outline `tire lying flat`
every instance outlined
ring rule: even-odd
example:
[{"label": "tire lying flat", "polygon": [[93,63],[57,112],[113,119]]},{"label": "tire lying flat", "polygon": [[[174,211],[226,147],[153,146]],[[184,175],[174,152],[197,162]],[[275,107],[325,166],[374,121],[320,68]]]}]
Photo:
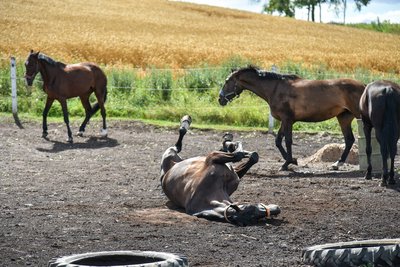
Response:
[{"label": "tire lying flat", "polygon": [[338,267],[357,266],[369,264],[375,264],[372,266],[389,266],[391,267],[400,266],[400,239],[377,239],[375,240],[369,240],[346,242],[333,243],[313,246],[307,248],[303,250],[302,260],[304,264],[320,267]]},{"label": "tire lying flat", "polygon": [[185,256],[170,253],[147,251],[111,251],[107,252],[96,252],[66,256],[50,260],[47,267],[68,267],[91,266],[117,266],[132,267],[136,266],[147,267],[180,267],[189,266],[187,259]]}]

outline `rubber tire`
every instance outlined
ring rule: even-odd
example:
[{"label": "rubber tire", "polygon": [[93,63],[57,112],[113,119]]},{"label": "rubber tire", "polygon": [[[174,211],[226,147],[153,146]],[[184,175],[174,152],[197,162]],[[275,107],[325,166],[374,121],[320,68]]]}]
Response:
[{"label": "rubber tire", "polygon": [[361,241],[345,242],[326,244],[309,247],[303,250],[302,259],[304,264],[321,267],[337,267],[358,266],[362,265],[371,266],[366,264],[373,264],[373,266],[400,266],[400,239],[380,239],[378,240],[367,240]]},{"label": "rubber tire", "polygon": [[[48,262],[48,267],[64,267],[97,266],[117,266],[132,267],[136,266],[147,267],[182,267],[189,266],[187,259],[185,256],[170,253],[147,251],[110,251],[108,252],[96,252],[81,254],[77,254],[53,259]],[[136,261],[133,264],[132,260]]]}]

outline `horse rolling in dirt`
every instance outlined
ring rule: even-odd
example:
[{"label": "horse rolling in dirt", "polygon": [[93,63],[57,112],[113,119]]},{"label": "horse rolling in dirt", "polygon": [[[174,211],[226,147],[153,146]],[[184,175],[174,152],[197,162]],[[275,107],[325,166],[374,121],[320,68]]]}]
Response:
[{"label": "horse rolling in dirt", "polygon": [[[281,125],[276,137],[275,143],[285,161],[280,170],[288,170],[289,163],[297,165],[297,160],[292,157],[292,127],[294,123],[298,121],[311,122],[320,122],[331,118],[336,117],[339,122],[345,141],[345,148],[339,160],[332,165],[332,168],[336,169],[344,163],[355,140],[354,136],[352,132],[351,123],[355,116],[360,118],[359,101],[365,87],[362,83],[349,79],[317,80],[305,80],[296,75],[284,75],[271,72],[262,71],[255,67],[249,66],[235,71],[230,74],[226,80],[224,85],[219,94],[219,103],[223,106],[241,94],[244,89],[251,91],[266,101],[269,105],[273,117],[281,121]],[[282,145],[283,136],[285,139],[286,151]]]},{"label": "horse rolling in dirt", "polygon": [[[25,77],[28,86],[31,86],[37,74],[40,73],[43,81],[43,90],[47,93],[47,98],[43,114],[43,130],[42,137],[46,139],[48,134],[47,121],[47,115],[55,99],[61,103],[65,123],[66,123],[68,134],[67,142],[73,143],[72,133],[69,124],[67,104],[67,99],[75,97],[79,97],[85,110],[85,118],[79,129],[78,135],[82,136],[86,126],[92,115],[100,109],[103,121],[103,127],[101,131],[102,136],[107,136],[106,117],[106,111],[104,106],[107,94],[107,79],[104,73],[96,64],[88,62],[68,65],[55,61],[42,53],[31,51],[25,63],[26,70]],[[89,99],[90,95],[94,92],[98,102],[92,108]]]},{"label": "horse rolling in dirt", "polygon": [[[382,158],[382,175],[381,186],[385,186],[388,184],[395,184],[394,173],[394,161],[397,150],[397,142],[399,138],[400,130],[400,86],[390,81],[377,81],[367,85],[359,103],[362,115],[363,127],[366,140],[366,149],[368,168],[364,179],[371,179],[372,166],[371,165],[371,154],[372,150],[371,145],[371,132],[372,128],[375,128],[376,137],[380,147],[380,151]],[[387,161],[389,155],[392,163],[389,174]]]},{"label": "horse rolling in dirt", "polygon": [[[182,140],[188,129],[191,122],[190,116],[184,116],[181,121],[181,126],[179,130],[179,137],[177,143],[165,151],[162,157],[161,166],[161,182],[162,188],[169,200],[179,207],[184,208],[186,213],[192,215],[209,220],[227,222],[240,226],[253,225],[262,220],[279,214],[281,209],[276,205],[265,205],[261,203],[253,205],[240,205],[232,202],[230,196],[238,187],[240,180],[253,165],[258,162],[258,154],[255,152],[248,152],[241,149],[241,143],[237,142],[232,142],[229,137],[224,140],[223,151],[216,151],[212,152],[206,156],[202,156],[191,158],[184,160],[178,155],[182,148]],[[229,163],[241,161],[246,158],[246,161],[241,163],[236,167],[232,167]]]}]

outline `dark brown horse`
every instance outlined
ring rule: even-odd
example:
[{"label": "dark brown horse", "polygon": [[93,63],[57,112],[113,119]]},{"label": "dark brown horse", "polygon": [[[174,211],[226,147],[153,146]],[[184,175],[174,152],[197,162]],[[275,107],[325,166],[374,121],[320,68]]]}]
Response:
[{"label": "dark brown horse", "polygon": [[[331,166],[336,169],[344,163],[355,140],[354,136],[352,132],[351,123],[354,117],[360,117],[359,100],[365,87],[362,83],[348,79],[320,80],[306,80],[301,78],[296,75],[283,75],[271,72],[262,71],[255,67],[250,66],[235,71],[227,78],[225,83],[219,94],[219,103],[224,106],[235,97],[240,95],[244,89],[250,90],[263,99],[269,104],[273,117],[281,121],[281,125],[276,138],[276,144],[285,161],[280,170],[288,170],[288,165],[292,163],[297,165],[297,160],[292,157],[292,126],[296,121],[313,122],[320,122],[335,117],[338,119],[343,134],[345,139],[345,148],[339,160]],[[285,137],[286,151],[282,145],[283,137]]]},{"label": "dark brown horse", "polygon": [[[181,121],[181,126],[179,130],[179,137],[175,146],[169,148],[163,153],[161,164],[161,182],[162,188],[167,197],[177,206],[185,209],[185,212],[191,215],[216,221],[223,221],[242,226],[257,224],[259,221],[271,216],[279,215],[280,211],[279,207],[275,205],[265,205],[261,203],[253,205],[239,205],[232,202],[230,196],[238,187],[240,180],[253,165],[258,162],[258,154],[255,152],[247,152],[243,150],[240,142],[234,142],[225,136],[222,151],[216,151],[212,152],[206,156],[201,156],[183,160],[178,154],[182,148],[182,140],[188,129],[192,119],[188,116],[184,116]],[[236,167],[232,167],[229,163],[242,161],[245,157],[247,160],[241,163]]]},{"label": "dark brown horse", "polygon": [[[372,169],[371,162],[371,154],[372,150],[371,145],[371,131],[373,126],[375,130],[377,140],[380,145],[380,151],[382,158],[382,162],[383,166],[381,186],[385,186],[388,184],[395,184],[394,173],[394,161],[397,150],[397,142],[399,138],[400,130],[400,86],[390,81],[377,81],[367,85],[359,103],[362,115],[363,127],[366,139],[366,150],[368,165],[365,179],[371,179],[371,173]],[[388,172],[388,166],[387,161],[390,154],[391,163],[390,174]]]},{"label": "dark brown horse", "polygon": [[[86,115],[84,120],[79,129],[78,135],[82,136],[86,126],[92,115],[100,109],[103,121],[103,127],[101,133],[103,136],[107,136],[105,103],[107,94],[107,79],[103,71],[95,63],[83,63],[67,65],[63,63],[55,61],[42,53],[36,52],[31,51],[25,63],[26,70],[25,77],[28,86],[31,86],[37,74],[40,73],[43,81],[43,89],[47,94],[46,104],[43,113],[43,130],[42,137],[46,139],[48,134],[47,121],[47,115],[55,99],[61,103],[65,123],[66,123],[68,134],[68,142],[73,142],[72,134],[69,123],[67,104],[67,99],[75,97],[79,97],[85,110]],[[94,92],[98,102],[92,108],[89,99],[90,95]]]}]

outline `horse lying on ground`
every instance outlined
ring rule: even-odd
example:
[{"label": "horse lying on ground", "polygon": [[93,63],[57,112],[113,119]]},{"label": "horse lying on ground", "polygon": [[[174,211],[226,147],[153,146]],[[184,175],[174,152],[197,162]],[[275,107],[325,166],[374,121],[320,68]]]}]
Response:
[{"label": "horse lying on ground", "polygon": [[[241,94],[244,89],[251,91],[263,99],[269,104],[270,110],[274,118],[281,121],[281,125],[275,140],[276,145],[285,161],[280,170],[288,170],[289,163],[297,165],[297,160],[292,157],[292,128],[294,123],[298,121],[311,122],[320,122],[331,118],[336,117],[339,122],[345,141],[345,148],[339,160],[332,165],[335,170],[344,163],[355,140],[354,136],[352,132],[351,123],[354,117],[360,118],[359,101],[365,87],[362,83],[354,80],[346,79],[322,80],[306,80],[301,78],[296,75],[286,75],[263,71],[253,66],[249,66],[235,71],[228,76],[223,87],[220,92],[219,97],[219,101],[220,105],[225,105]],[[286,151],[282,145],[283,136],[285,139]]]},{"label": "horse lying on ground", "polygon": [[[206,156],[202,156],[191,158],[184,160],[178,155],[182,148],[182,140],[188,129],[192,119],[188,116],[184,116],[181,121],[181,126],[179,130],[179,137],[175,146],[169,148],[163,153],[161,164],[161,182],[162,188],[167,197],[176,205],[181,208],[184,208],[186,213],[192,215],[214,221],[223,221],[242,226],[257,224],[261,220],[280,214],[280,208],[276,205],[265,205],[261,203],[253,205],[240,205],[232,202],[230,196],[238,187],[240,180],[253,165],[258,162],[258,154],[255,152],[248,152],[241,149],[241,144],[237,142],[235,143],[230,140],[229,135],[225,138],[222,151],[216,151],[212,152]],[[234,167],[227,164],[240,161],[246,158],[247,160]]]},{"label": "horse lying on ground", "polygon": [[[65,123],[66,123],[68,134],[67,142],[73,143],[72,133],[69,124],[67,104],[66,100],[75,97],[79,97],[85,110],[86,115],[84,120],[79,129],[78,135],[82,136],[86,126],[91,117],[100,109],[103,121],[103,127],[101,132],[102,136],[107,136],[105,103],[107,94],[107,79],[103,71],[95,64],[90,62],[68,65],[55,61],[49,57],[41,53],[31,51],[25,63],[26,70],[25,77],[28,86],[31,86],[37,74],[40,73],[43,81],[43,90],[47,93],[47,98],[43,114],[43,130],[42,137],[46,139],[48,134],[47,121],[47,115],[55,99],[61,103]],[[92,108],[89,99],[90,95],[94,92],[98,102]]]},{"label": "horse lying on ground", "polygon": [[[392,82],[386,81],[377,81],[367,85],[359,103],[362,115],[363,127],[366,140],[366,150],[368,166],[365,179],[371,179],[371,173],[372,169],[371,162],[371,155],[372,151],[371,144],[371,131],[373,126],[375,130],[377,140],[380,145],[380,151],[382,158],[383,169],[382,174],[381,186],[385,186],[388,184],[395,184],[394,175],[394,161],[397,150],[397,142],[399,138],[400,130],[400,86]],[[387,159],[390,154],[391,164],[390,173],[388,173],[388,168]]]}]

